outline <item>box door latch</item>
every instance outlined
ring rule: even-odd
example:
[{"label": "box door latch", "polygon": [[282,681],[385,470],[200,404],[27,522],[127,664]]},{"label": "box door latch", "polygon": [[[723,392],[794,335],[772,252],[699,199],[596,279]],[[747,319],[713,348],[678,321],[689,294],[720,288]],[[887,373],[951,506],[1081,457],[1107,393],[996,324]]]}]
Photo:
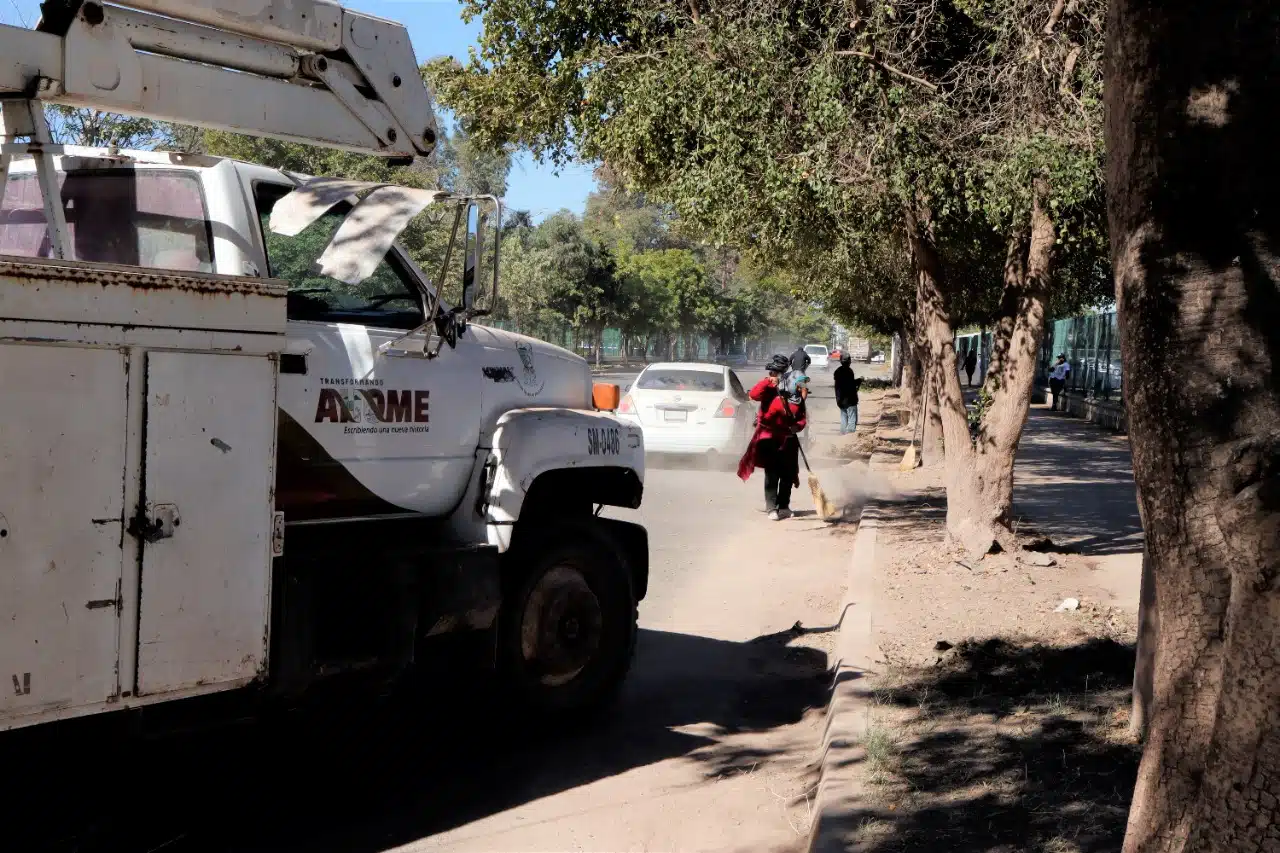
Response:
[{"label": "box door latch", "polygon": [[145,510],[134,516],[129,525],[128,532],[143,542],[152,543],[173,537],[181,523],[180,514],[176,504],[147,504]]}]

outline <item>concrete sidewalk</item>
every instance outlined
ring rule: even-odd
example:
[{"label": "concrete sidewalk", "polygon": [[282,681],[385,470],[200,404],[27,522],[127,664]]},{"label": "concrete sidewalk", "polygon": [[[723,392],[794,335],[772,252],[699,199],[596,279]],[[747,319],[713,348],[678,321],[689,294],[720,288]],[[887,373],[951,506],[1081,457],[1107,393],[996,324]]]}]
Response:
[{"label": "concrete sidewalk", "polygon": [[1019,522],[1052,539],[1055,545],[1073,550],[1088,558],[1097,570],[1096,582],[1112,595],[1111,603],[1137,612],[1139,598],[1143,534],[1139,517],[1128,436],[1116,434],[1088,422],[1050,411],[1046,406],[1033,406],[1023,433],[1015,467],[1014,509]]},{"label": "concrete sidewalk", "polygon": [[[1015,509],[1021,529],[1050,537],[1058,548],[1077,552],[1089,565],[1089,583],[1110,597],[1109,605],[1137,612],[1143,540],[1138,512],[1128,439],[1081,420],[1033,406],[1022,438],[1015,470]],[[809,851],[846,851],[868,811],[855,772],[867,758],[862,744],[871,714],[871,689],[880,661],[875,625],[893,632],[889,601],[875,601],[881,521],[881,509],[873,504],[865,510],[855,542],[836,655],[835,677],[824,736]],[[881,450],[872,459],[872,469],[886,470],[898,461]],[[1008,583],[1022,583],[1010,573]]]}]

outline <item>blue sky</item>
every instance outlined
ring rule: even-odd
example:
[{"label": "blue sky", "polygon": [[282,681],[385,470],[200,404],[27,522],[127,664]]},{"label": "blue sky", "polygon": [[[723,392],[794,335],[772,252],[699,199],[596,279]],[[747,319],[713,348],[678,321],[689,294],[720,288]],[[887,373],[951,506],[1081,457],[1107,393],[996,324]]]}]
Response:
[{"label": "blue sky", "polygon": [[[480,31],[479,20],[465,25],[460,18],[461,5],[455,0],[344,0],[344,6],[402,22],[408,28],[419,62],[449,54],[464,60],[469,46],[475,43]],[[539,164],[526,154],[521,154],[514,163],[510,177],[506,203],[509,208],[530,210],[538,220],[563,208],[582,213],[587,195],[595,188],[591,167],[576,165],[566,168],[557,177],[549,167]],[[33,26],[39,16],[39,0],[0,0],[0,23]]]}]

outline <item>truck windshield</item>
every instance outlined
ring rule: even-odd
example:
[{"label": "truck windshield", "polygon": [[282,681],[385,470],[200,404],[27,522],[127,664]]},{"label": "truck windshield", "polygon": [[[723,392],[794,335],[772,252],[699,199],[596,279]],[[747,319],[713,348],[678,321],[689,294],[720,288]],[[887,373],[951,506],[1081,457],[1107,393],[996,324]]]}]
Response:
[{"label": "truck windshield", "polygon": [[270,214],[276,202],[292,189],[262,184],[255,189],[262,234],[271,276],[289,283],[288,314],[290,319],[359,324],[392,328],[414,328],[421,322],[423,299],[414,279],[392,251],[387,254],[370,277],[354,286],[321,274],[315,264],[352,208],[347,202],[336,205],[295,237],[273,233],[269,227]]},{"label": "truck windshield", "polygon": [[[192,173],[169,170],[118,168],[107,170],[72,171],[58,175],[74,256],[78,260],[185,271],[212,272],[214,268],[210,226],[199,180]],[[0,204],[0,254],[28,257],[53,257],[39,184],[34,173],[16,173],[9,175]]]}]

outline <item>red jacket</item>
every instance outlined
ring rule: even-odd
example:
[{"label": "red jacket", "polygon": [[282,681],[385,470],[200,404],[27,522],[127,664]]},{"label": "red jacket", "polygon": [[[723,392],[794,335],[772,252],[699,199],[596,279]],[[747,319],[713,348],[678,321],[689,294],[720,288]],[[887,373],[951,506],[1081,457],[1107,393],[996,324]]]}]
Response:
[{"label": "red jacket", "polygon": [[761,403],[758,421],[757,438],[780,438],[798,433],[806,427],[806,409],[804,404],[794,405],[787,403],[767,377],[758,383],[749,391],[749,397],[753,400]]},{"label": "red jacket", "polygon": [[[787,403],[766,378],[752,388],[749,394],[750,398],[761,403],[755,431],[746,450],[739,463],[738,474],[743,481],[748,480],[755,468],[759,467],[758,444],[762,438],[781,438],[802,431],[806,424],[806,411],[803,403],[797,406]],[[792,484],[799,486],[798,471]]]}]

